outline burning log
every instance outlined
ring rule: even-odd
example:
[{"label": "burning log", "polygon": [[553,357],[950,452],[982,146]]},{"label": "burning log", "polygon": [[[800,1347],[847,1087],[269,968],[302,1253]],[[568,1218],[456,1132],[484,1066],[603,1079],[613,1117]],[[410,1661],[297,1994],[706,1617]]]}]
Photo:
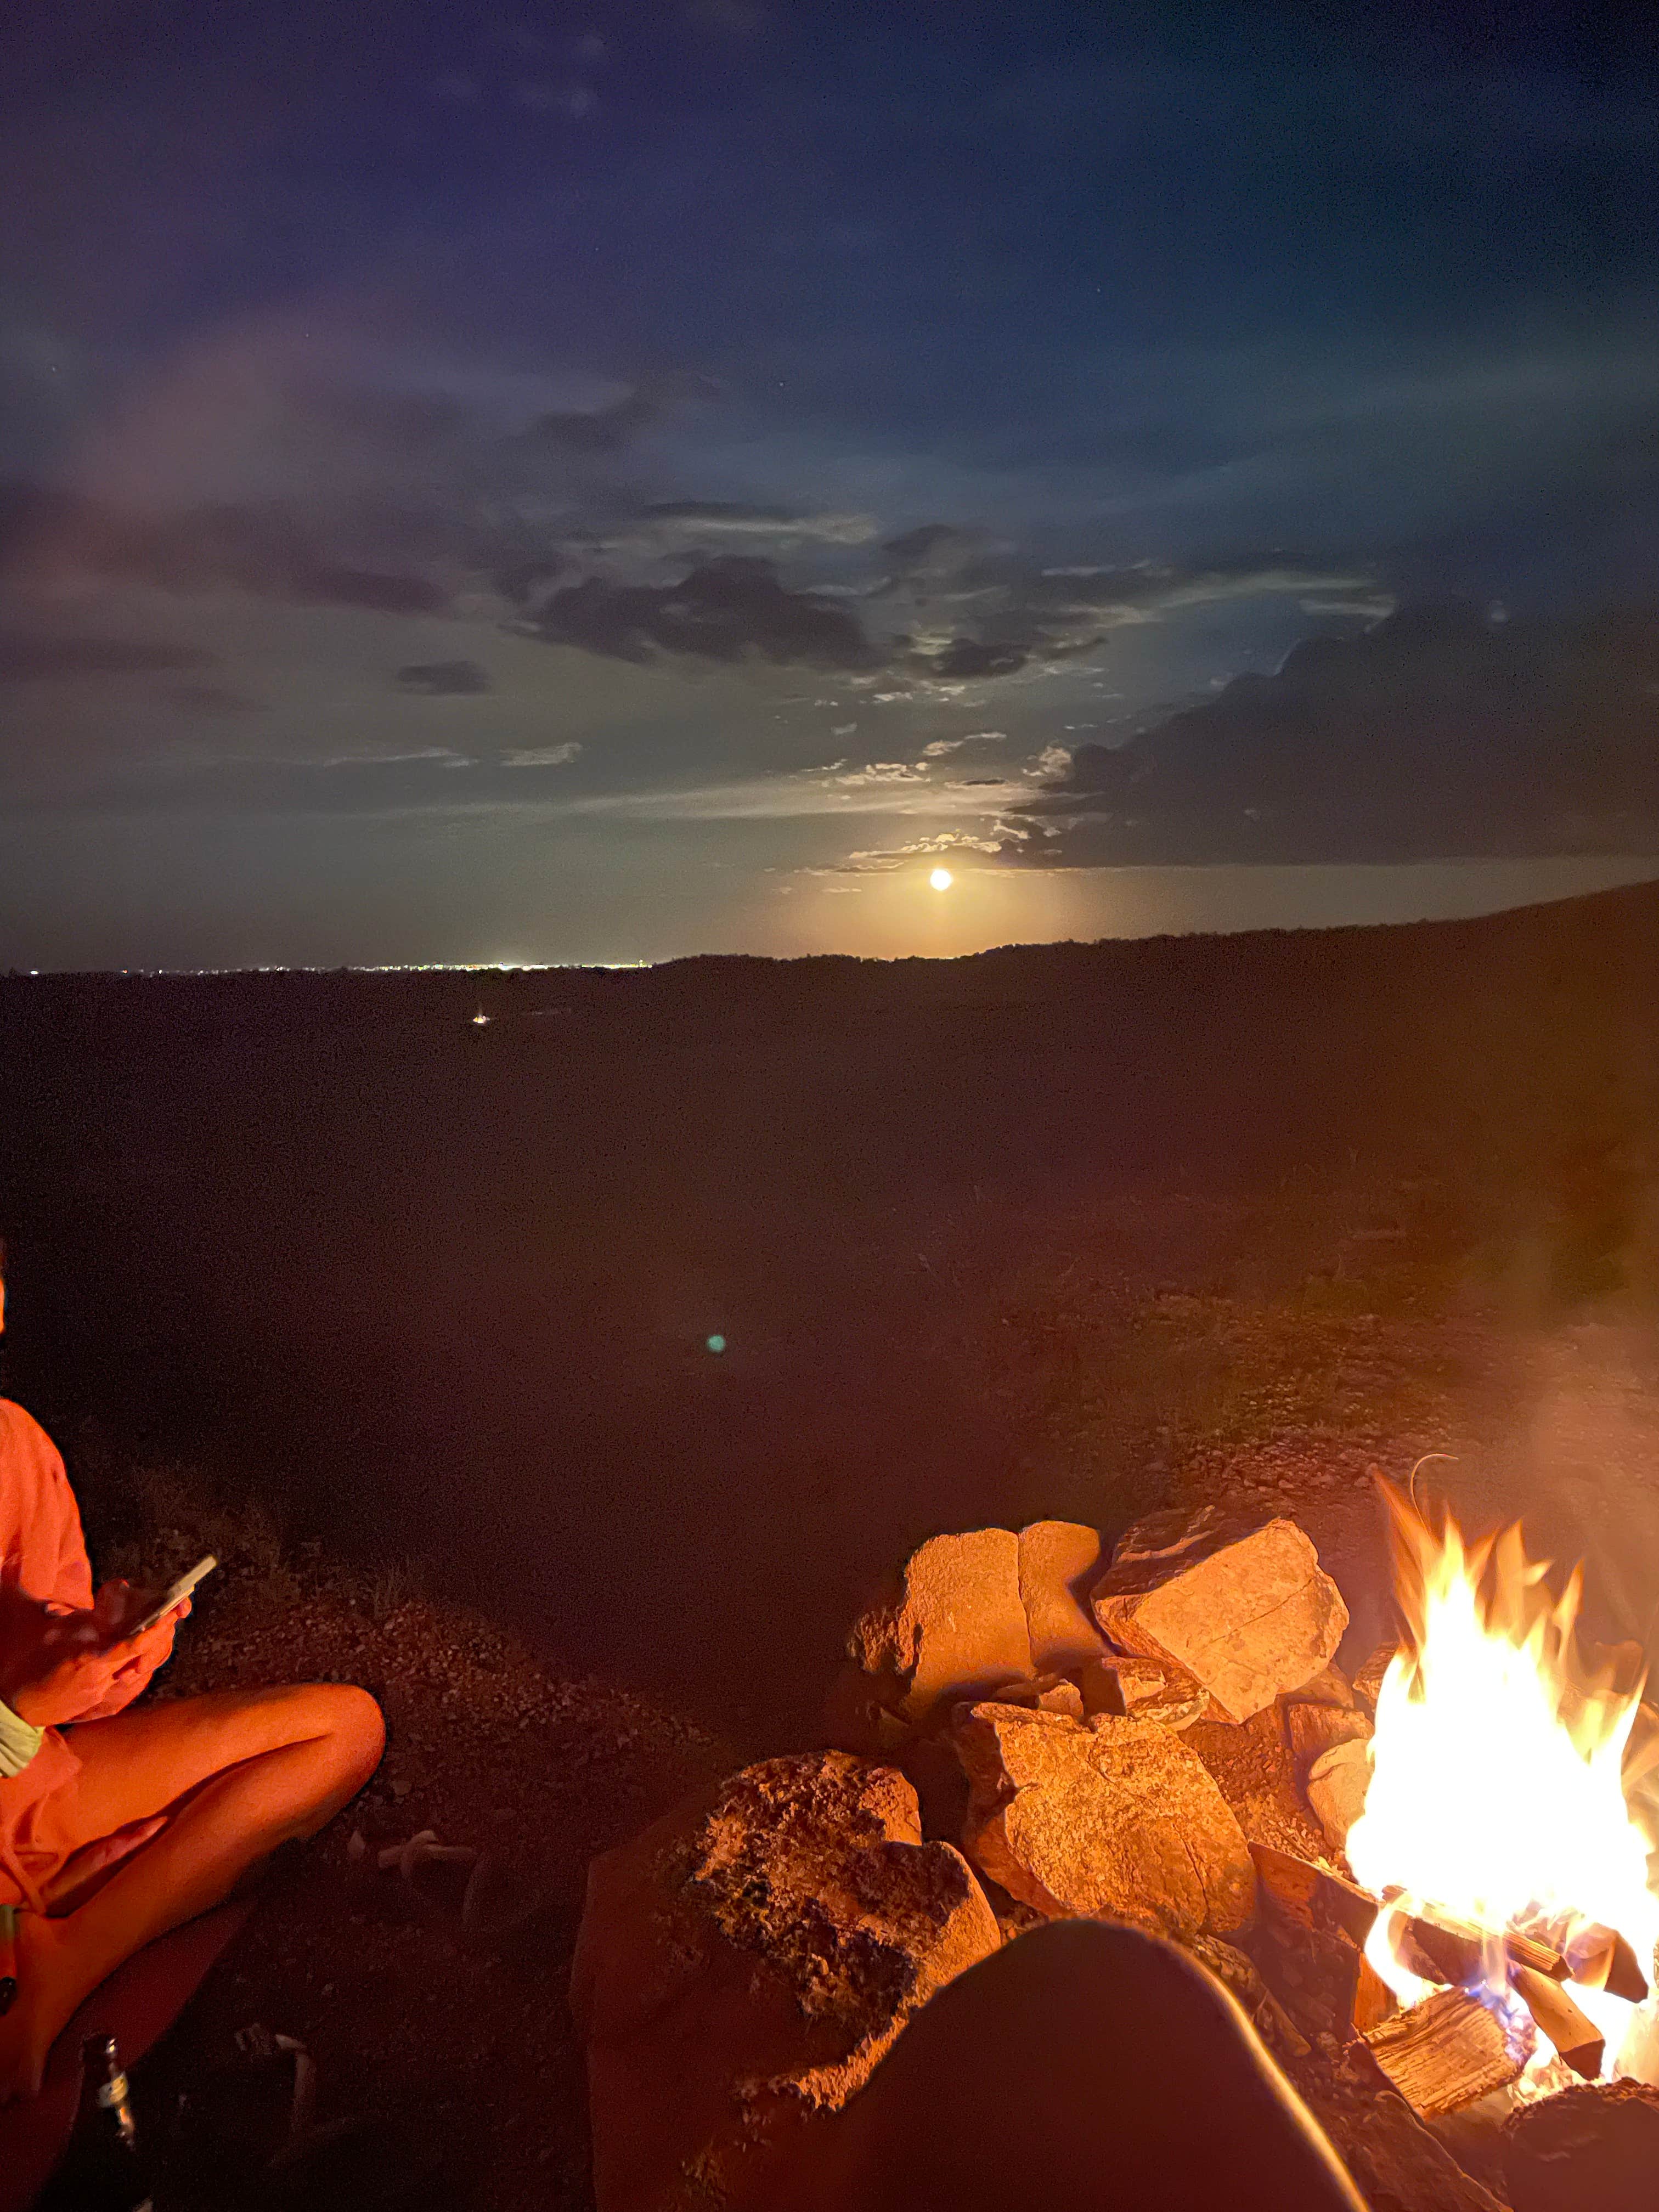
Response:
[{"label": "burning log", "polygon": [[1526,2005],[1539,2029],[1547,2036],[1564,2062],[1583,2079],[1595,2080],[1601,2073],[1605,2039],[1559,1984],[1529,1966],[1512,1966],[1510,1976],[1511,1984]]},{"label": "burning log", "polygon": [[1512,2051],[1502,2022],[1480,2000],[1460,1989],[1446,1989],[1370,2028],[1362,2039],[1379,2068],[1419,2114],[1425,2118],[1455,2112],[1517,2079],[1522,2069],[1525,2055]]},{"label": "burning log", "polygon": [[1354,2032],[1363,2039],[1371,2029],[1394,2016],[1400,2009],[1396,1997],[1367,1957],[1360,1954],[1350,2014]]},{"label": "burning log", "polygon": [[1284,1916],[1313,1933],[1338,1929],[1358,1946],[1365,1943],[1380,1909],[1377,1899],[1328,1869],[1254,1840],[1249,1846],[1264,1894]]},{"label": "burning log", "polygon": [[1569,1979],[1583,1986],[1603,1990],[1635,2005],[1644,2002],[1650,1993],[1650,1983],[1630,1942],[1619,1932],[1593,1926],[1580,1932],[1569,1947],[1565,1967]]},{"label": "burning log", "polygon": [[1420,1978],[1457,1985],[1483,1978],[1489,1953],[1500,1945],[1509,1969],[1523,1969],[1555,1980],[1565,1978],[1567,1967],[1559,1953],[1515,1929],[1499,1935],[1427,1905],[1410,1915],[1397,1915],[1392,1936],[1400,1961]]}]

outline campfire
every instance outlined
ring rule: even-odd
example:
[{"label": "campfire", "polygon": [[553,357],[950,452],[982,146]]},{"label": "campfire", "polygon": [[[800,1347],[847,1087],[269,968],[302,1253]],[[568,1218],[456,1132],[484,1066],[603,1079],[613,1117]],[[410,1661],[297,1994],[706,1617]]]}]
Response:
[{"label": "campfire", "polygon": [[1107,1547],[1095,1528],[1060,1521],[939,1534],[922,1544],[852,1629],[824,1716],[829,1748],[752,1765],[594,1864],[572,1990],[587,2051],[600,2212],[688,2212],[709,2202],[761,2212],[770,2174],[857,2091],[916,2012],[945,1983],[1042,1922],[1085,1917],[1131,1923],[1178,1946],[1225,1985],[1328,2133],[1364,2196],[1389,2212],[1646,2210],[1659,2165],[1659,1899],[1650,1887],[1650,1838],[1626,1794],[1659,1741],[1639,1651],[1595,1652],[1578,1634],[1580,1583],[1528,1558],[1518,1528],[1470,1543],[1451,1518],[1387,1487],[1401,1634],[1350,1673],[1337,1661],[1351,1624],[1343,1595],[1297,1521],[1214,1503],[1154,1512]]},{"label": "campfire", "polygon": [[[1577,1642],[1580,1577],[1553,1595],[1544,1565],[1528,1559],[1518,1527],[1471,1547],[1449,1514],[1432,1521],[1390,1489],[1396,1585],[1407,1635],[1379,1686],[1364,1809],[1345,1841],[1355,1879],[1382,1903],[1365,1944],[1366,1960],[1410,2020],[1432,2003],[1424,2030],[1454,2037],[1477,2002],[1501,2025],[1521,2094],[1534,2096],[1583,2078],[1627,2076],[1659,2083],[1659,2014],[1648,1987],[1659,1930],[1659,1900],[1649,1886],[1650,1838],[1627,1805],[1624,1776],[1644,1680],[1618,1681],[1616,1660],[1593,1666]],[[1462,2008],[1437,1997],[1448,1985],[1462,1993]]]}]

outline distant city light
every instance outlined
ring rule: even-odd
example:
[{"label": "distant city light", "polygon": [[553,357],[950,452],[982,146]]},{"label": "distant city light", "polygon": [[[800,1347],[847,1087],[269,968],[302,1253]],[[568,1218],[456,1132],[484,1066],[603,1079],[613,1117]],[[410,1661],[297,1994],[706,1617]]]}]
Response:
[{"label": "distant city light", "polygon": [[716,1332],[708,1336],[705,1340],[707,1350],[712,1354],[719,1355],[726,1352],[727,1340],[724,1334]]},{"label": "distant city light", "polygon": [[942,866],[937,866],[932,872],[929,878],[930,885],[935,891],[943,892],[951,888],[954,879],[951,870]]},{"label": "distant city light", "polygon": [[481,1006],[471,1018],[472,1026],[487,1026],[491,1018]]}]

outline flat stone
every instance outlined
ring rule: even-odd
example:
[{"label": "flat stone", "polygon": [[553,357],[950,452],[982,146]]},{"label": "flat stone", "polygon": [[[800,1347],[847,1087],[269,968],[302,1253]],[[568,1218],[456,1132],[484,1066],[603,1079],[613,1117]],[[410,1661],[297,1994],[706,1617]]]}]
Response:
[{"label": "flat stone", "polygon": [[1085,1914],[1118,1919],[1184,1939],[1203,1933],[1224,1936],[1248,1927],[1255,1911],[1255,1871],[1240,1826],[1203,1765],[1168,1729],[1139,1720],[1100,1714],[1084,1725],[1063,1716],[983,1703],[971,1709],[957,1728],[954,1741],[972,1787],[966,1836],[969,1858],[1012,1895],[1049,1917]]},{"label": "flat stone", "polygon": [[1081,1671],[1079,1680],[1085,1711],[1143,1718],[1180,1731],[1208,1715],[1212,1709],[1208,1693],[1185,1672],[1155,1661],[1109,1653],[1103,1659],[1090,1662]]},{"label": "flat stone", "polygon": [[1102,1654],[1104,1641],[1088,1608],[1088,1596],[1103,1568],[1103,1544],[1097,1529],[1058,1520],[1028,1524],[1018,1535],[1018,1583],[1026,1619],[1032,1663],[1041,1671],[1069,1674]]},{"label": "flat stone", "polygon": [[1367,1714],[1332,1705],[1299,1703],[1286,1705],[1285,1717],[1291,1753],[1298,1774],[1307,1775],[1316,1759],[1339,1743],[1369,1741],[1373,1732],[1372,1723]]},{"label": "flat stone", "polygon": [[1116,1549],[1112,1567],[1092,1595],[1095,1617],[1109,1642],[1121,1650],[1162,1660],[1190,1674],[1207,1691],[1222,1718],[1240,1723],[1322,1674],[1331,1662],[1348,1622],[1347,1610],[1334,1582],[1320,1568],[1313,1544],[1293,1522],[1281,1518],[1242,1531],[1207,1509],[1178,1524],[1166,1513],[1131,1530]]},{"label": "flat stone", "polygon": [[1077,1682],[1066,1676],[1044,1674],[995,1686],[984,1699],[960,1701],[957,1711],[965,1711],[975,1702],[1007,1703],[1033,1709],[1066,1713],[1080,1721],[1086,1717],[1083,1692]]},{"label": "flat stone", "polygon": [[897,1681],[897,1707],[912,1723],[929,1719],[943,1702],[985,1695],[996,1683],[1029,1678],[1042,1671],[1034,1665],[1020,1584],[1020,1540],[1011,1529],[988,1528],[933,1538],[918,1548],[906,1564],[897,1595],[862,1615],[849,1634],[847,1655],[863,1673]]},{"label": "flat stone", "polygon": [[1370,1767],[1368,1742],[1363,1739],[1339,1741],[1320,1754],[1309,1769],[1304,1790],[1310,1806],[1331,1844],[1338,1850],[1345,1849],[1348,1833],[1363,1813],[1369,1787]]},{"label": "flat stone", "polygon": [[1000,1947],[998,1923],[965,1859],[949,1844],[921,1844],[915,1794],[896,1771],[836,1752],[767,1761],[698,1794],[634,1840],[593,1862],[571,1979],[571,2008],[586,2047],[598,2212],[742,2212],[765,2201],[781,2166],[863,2083],[912,2014],[957,1974]]}]

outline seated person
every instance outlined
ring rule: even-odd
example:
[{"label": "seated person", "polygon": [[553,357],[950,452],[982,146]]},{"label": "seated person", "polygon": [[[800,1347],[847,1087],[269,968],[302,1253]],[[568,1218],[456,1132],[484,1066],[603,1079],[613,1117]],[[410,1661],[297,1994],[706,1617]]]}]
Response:
[{"label": "seated person", "polygon": [[286,1842],[314,1833],[359,1790],[378,1765],[385,1741],[380,1711],[368,1693],[347,1685],[307,1685],[205,1695],[129,1711],[170,1652],[185,1602],[149,1630],[123,1632],[154,1601],[117,1583],[94,1592],[76,1501],[57,1450],[23,1408],[0,1399],[0,2103],[38,2093],[50,2046],[84,1997],[141,1946],[219,1904],[250,1869]]}]

